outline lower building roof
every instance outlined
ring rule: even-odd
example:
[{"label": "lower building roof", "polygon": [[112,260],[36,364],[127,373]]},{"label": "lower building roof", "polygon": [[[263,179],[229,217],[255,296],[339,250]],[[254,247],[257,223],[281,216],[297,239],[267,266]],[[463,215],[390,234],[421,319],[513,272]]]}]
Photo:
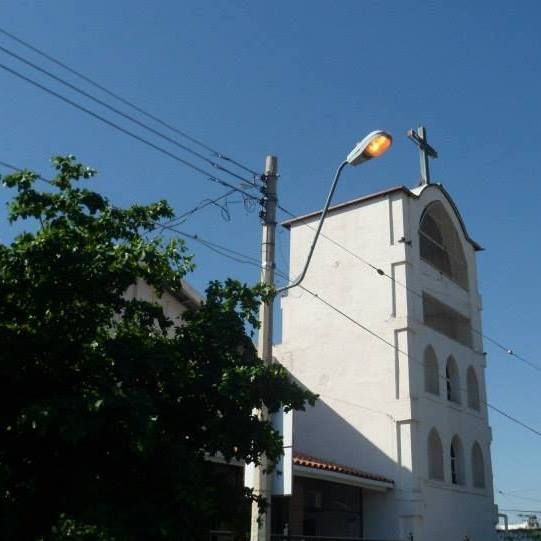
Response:
[{"label": "lower building roof", "polygon": [[362,470],[323,459],[295,451],[293,455],[293,464],[296,466],[338,474],[342,474],[347,476],[374,481],[390,485],[394,485],[394,481],[383,476],[367,472]]}]

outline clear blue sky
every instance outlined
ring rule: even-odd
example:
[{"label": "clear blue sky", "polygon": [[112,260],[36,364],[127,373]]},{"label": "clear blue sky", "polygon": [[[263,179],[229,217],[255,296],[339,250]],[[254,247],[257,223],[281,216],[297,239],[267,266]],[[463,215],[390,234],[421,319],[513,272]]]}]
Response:
[{"label": "clear blue sky", "polygon": [[[405,133],[422,122],[441,157],[432,164],[433,179],[444,184],[460,208],[471,236],[487,249],[478,257],[480,286],[484,301],[484,331],[531,361],[541,364],[538,314],[541,298],[538,270],[540,264],[539,161],[541,74],[541,3],[534,1],[339,1],[265,2],[241,0],[45,2],[13,0],[0,5],[1,26],[44,50],[164,119],[259,171],[268,152],[280,156],[280,196],[283,205],[298,214],[320,207],[335,168],[359,137],[374,128],[385,128],[396,136],[392,151],[382,159],[346,174],[336,196],[337,201],[400,184],[415,186],[418,178],[418,153]],[[47,159],[55,153],[73,153],[102,172],[96,186],[119,205],[167,198],[180,214],[205,198],[218,196],[224,190],[192,171],[0,70],[1,160],[47,172]],[[541,509],[541,438],[492,413],[495,490],[515,493],[496,496],[502,508]],[[539,392],[541,374],[486,343],[489,367],[487,373],[489,401],[540,430]],[[181,229],[259,258],[258,213],[248,214],[236,196],[230,198],[231,221],[224,221],[218,208],[208,208],[191,218]],[[229,261],[190,241],[199,268],[189,280],[201,290],[209,279],[233,276],[253,283],[258,277],[257,269]],[[0,52],[0,61],[72,97],[76,96]],[[44,61],[2,35],[0,44],[46,66]],[[286,267],[287,234],[279,233],[278,265]],[[75,99],[99,112],[114,116],[80,97]],[[0,238],[5,243],[12,234],[3,226]],[[362,267],[367,280],[378,278]],[[0,192],[1,207],[9,194]]]}]

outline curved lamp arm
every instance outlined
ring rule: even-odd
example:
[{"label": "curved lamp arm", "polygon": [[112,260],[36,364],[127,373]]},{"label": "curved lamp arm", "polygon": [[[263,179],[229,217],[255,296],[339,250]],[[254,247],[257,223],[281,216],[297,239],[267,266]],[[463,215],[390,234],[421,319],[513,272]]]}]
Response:
[{"label": "curved lamp arm", "polygon": [[324,207],[322,211],[316,231],[310,247],[308,255],[303,269],[296,279],[288,285],[276,289],[276,293],[279,294],[294,287],[299,286],[305,277],[317,243],[321,230],[329,209],[339,178],[344,167],[349,163],[348,160],[344,160],[339,166],[337,170]]}]

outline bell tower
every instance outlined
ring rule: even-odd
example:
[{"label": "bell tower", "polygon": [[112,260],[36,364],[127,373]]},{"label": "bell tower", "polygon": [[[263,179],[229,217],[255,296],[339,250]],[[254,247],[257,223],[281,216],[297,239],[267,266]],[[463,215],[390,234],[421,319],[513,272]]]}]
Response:
[{"label": "bell tower", "polygon": [[[486,362],[481,335],[481,300],[477,286],[476,255],[482,248],[470,238],[456,205],[442,185],[429,183],[428,166],[424,181],[415,190],[400,186],[332,206],[303,285],[282,298],[283,332],[282,344],[276,348],[278,359],[296,379],[321,396],[316,407],[294,415],[294,450],[391,479],[395,487],[383,495],[363,489],[363,533],[364,537],[406,539],[410,533],[415,540],[495,539],[496,510],[494,506],[490,454],[491,435],[487,414],[485,379]],[[301,270],[320,212],[314,212],[284,222],[291,235],[290,276],[295,276]]]}]

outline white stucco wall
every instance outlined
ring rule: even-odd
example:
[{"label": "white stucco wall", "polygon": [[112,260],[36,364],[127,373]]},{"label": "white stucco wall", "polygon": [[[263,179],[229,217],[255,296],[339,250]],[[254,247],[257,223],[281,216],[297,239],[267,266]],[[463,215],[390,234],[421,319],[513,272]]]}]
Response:
[{"label": "white stucco wall", "polygon": [[[470,319],[474,328],[480,330],[481,299],[478,292],[474,248],[465,238],[458,218],[444,193],[435,185],[414,190],[416,197],[398,189],[330,213],[322,232],[357,256],[348,253],[325,238],[321,238],[303,285],[368,329],[364,330],[331,309],[302,289],[293,289],[282,299],[283,331],[282,344],[276,348],[276,355],[299,381],[321,396],[315,409],[295,415],[294,445],[297,450],[385,476],[395,480],[395,488],[389,495],[365,497],[365,536],[405,538],[412,531],[416,540],[461,540],[468,534],[470,541],[495,539],[490,446],[491,438],[485,402],[478,413],[469,409],[464,391],[461,405],[450,404],[445,397],[445,361],[452,353],[458,365],[461,387],[466,388],[466,368],[473,366],[479,380],[481,400],[486,398],[484,370],[486,363],[480,334],[473,334],[473,349],[424,326],[421,292],[425,291]],[[466,291],[419,258],[418,222],[426,204],[439,199],[447,210],[462,240],[469,271],[470,289]],[[290,275],[294,276],[300,271],[314,232],[307,224],[296,222],[291,227]],[[432,426],[438,430],[444,449],[445,482],[428,480],[427,455],[427,436]],[[462,488],[451,483],[449,448],[453,434],[458,434],[464,444],[467,483]],[[440,397],[424,392],[423,352],[428,343],[433,346],[438,359],[440,375]],[[486,489],[473,489],[469,455],[474,441],[480,442],[485,462]],[[380,275],[358,257],[383,270],[391,279]],[[315,215],[308,223],[313,227],[319,218]]]},{"label": "white stucco wall", "polygon": [[[124,295],[127,300],[136,299],[153,303],[158,303],[162,308],[165,316],[169,319],[176,325],[182,325],[182,315],[188,310],[186,302],[183,302],[171,292],[166,290],[159,298],[155,290],[143,280],[139,278],[136,283],[130,286]],[[198,293],[186,282],[183,282],[179,288],[187,298],[187,302],[192,304],[201,302],[202,296]]]}]

